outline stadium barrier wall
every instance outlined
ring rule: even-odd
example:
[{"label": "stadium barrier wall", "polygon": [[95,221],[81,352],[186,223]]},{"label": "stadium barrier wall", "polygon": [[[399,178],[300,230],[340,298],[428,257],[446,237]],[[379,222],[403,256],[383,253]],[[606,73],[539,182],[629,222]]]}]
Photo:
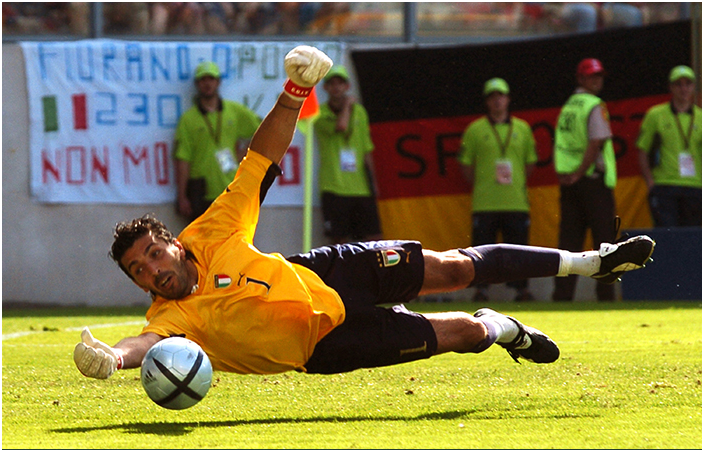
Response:
[{"label": "stadium barrier wall", "polygon": [[627,230],[631,236],[647,233],[657,242],[652,257],[654,261],[649,266],[649,271],[638,271],[623,278],[622,284],[623,300],[689,300],[702,301],[702,228],[698,227],[666,228],[658,228],[649,229],[639,229]]}]

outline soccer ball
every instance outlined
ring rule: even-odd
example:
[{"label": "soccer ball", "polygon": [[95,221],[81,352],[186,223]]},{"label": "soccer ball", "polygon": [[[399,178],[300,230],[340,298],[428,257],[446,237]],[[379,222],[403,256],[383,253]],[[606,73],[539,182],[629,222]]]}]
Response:
[{"label": "soccer ball", "polygon": [[185,338],[179,337],[171,337],[160,341],[150,348],[143,359],[141,367],[141,382],[148,396],[158,405],[168,409],[178,410],[189,408],[204,398],[210,388],[212,377],[212,367],[208,357],[198,344]]}]

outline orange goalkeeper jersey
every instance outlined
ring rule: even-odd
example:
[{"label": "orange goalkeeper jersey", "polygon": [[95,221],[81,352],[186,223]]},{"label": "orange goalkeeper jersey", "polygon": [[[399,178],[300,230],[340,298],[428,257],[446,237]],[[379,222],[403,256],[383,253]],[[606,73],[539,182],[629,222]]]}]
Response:
[{"label": "orange goalkeeper jersey", "polygon": [[345,310],[340,296],[309,269],[289,263],[281,254],[263,254],[252,245],[260,208],[260,186],[272,162],[258,153],[250,151],[242,163],[233,181],[204,214],[185,228],[178,238],[185,248],[194,255],[199,277],[198,290],[179,301],[156,297],[146,316],[148,323],[141,333],[153,332],[161,336],[182,334],[199,344],[209,357],[214,369],[228,372],[266,374],[303,369],[319,340],[345,320]]}]

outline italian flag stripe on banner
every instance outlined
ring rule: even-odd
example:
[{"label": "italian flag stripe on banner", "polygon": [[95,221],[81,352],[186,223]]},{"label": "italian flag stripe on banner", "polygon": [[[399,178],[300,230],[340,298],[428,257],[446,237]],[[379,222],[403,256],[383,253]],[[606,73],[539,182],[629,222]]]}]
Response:
[{"label": "italian flag stripe on banner", "polygon": [[[85,93],[71,95],[73,123],[73,130],[88,130],[87,103],[87,98]],[[44,132],[59,131],[58,114],[58,103],[56,95],[42,96],[42,101],[44,128]]]},{"label": "italian flag stripe on banner", "polygon": [[87,123],[87,113],[86,98],[86,94],[76,94],[72,95],[74,126],[74,130],[85,130],[88,128]]},{"label": "italian flag stripe on banner", "polygon": [[44,126],[44,132],[58,131],[58,120],[57,107],[56,96],[43,96],[42,99]]}]

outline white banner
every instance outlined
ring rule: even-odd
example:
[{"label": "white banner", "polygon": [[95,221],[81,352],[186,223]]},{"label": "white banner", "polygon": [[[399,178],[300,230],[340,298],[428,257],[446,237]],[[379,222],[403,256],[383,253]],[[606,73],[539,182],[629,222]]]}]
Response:
[{"label": "white banner", "polygon": [[[294,42],[143,42],[100,39],[69,42],[25,42],[21,44],[25,56],[29,104],[30,134],[31,194],[37,201],[52,203],[98,203],[153,204],[175,202],[176,192],[172,154],[175,129],[182,113],[192,106],[195,93],[193,74],[196,66],[203,60],[214,60],[222,71],[221,97],[243,103],[263,118],[274,104],[286,78],[283,66],[284,54],[300,43]],[[303,160],[304,138],[298,131],[282,166],[284,173],[268,193],[266,205],[301,205],[303,201]],[[345,43],[319,42],[311,44],[326,52],[336,63],[343,63]]]}]

